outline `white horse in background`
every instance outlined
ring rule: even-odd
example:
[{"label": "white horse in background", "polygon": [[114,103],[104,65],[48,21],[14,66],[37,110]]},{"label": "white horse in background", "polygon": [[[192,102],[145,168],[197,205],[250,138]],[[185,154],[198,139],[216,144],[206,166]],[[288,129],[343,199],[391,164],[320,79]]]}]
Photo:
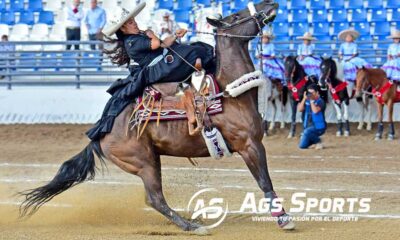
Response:
[{"label": "white horse in background", "polygon": [[[275,128],[276,116],[277,111],[279,106],[280,116],[281,114],[280,123],[280,127],[281,129],[285,128],[285,117],[287,100],[288,94],[287,87],[284,87],[281,82],[276,81],[272,81],[266,77],[266,96],[267,102],[266,107],[264,113],[263,119],[266,123],[268,114],[272,115],[268,130],[272,130]],[[271,112],[268,112],[268,110],[272,105]]]}]

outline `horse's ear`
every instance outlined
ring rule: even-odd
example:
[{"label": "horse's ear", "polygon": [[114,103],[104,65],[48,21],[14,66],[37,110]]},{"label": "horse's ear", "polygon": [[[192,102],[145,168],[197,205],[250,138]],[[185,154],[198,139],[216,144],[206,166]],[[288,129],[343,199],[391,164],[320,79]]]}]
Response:
[{"label": "horse's ear", "polygon": [[362,66],[362,69],[365,70],[366,69],[365,66]]},{"label": "horse's ear", "polygon": [[332,60],[333,60],[332,56],[330,56],[329,59]]},{"label": "horse's ear", "polygon": [[212,26],[217,27],[217,28],[222,26],[223,24],[219,19],[211,17],[206,17],[207,22]]}]

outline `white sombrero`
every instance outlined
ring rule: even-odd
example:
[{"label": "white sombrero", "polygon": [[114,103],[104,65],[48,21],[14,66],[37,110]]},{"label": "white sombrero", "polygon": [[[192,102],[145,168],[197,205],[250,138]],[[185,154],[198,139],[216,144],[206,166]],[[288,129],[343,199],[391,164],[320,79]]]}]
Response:
[{"label": "white sombrero", "polygon": [[352,29],[342,30],[338,35],[338,38],[343,41],[345,41],[345,40],[347,36],[347,35],[351,35],[355,41],[355,39],[357,39],[360,35],[358,31]]},{"label": "white sombrero", "polygon": [[315,37],[314,38],[310,32],[305,32],[303,36],[297,37],[297,39],[302,40],[311,40],[309,41],[317,40]]},{"label": "white sombrero", "polygon": [[121,8],[123,7],[116,7],[113,11],[113,13],[108,21],[106,27],[102,30],[103,34],[109,37],[110,37],[116,32],[117,32],[120,27],[128,20],[135,17],[143,10],[146,5],[146,2],[142,2],[135,7],[131,9]]},{"label": "white sombrero", "polygon": [[270,39],[274,39],[275,37],[271,31],[263,31],[263,37],[268,37]]},{"label": "white sombrero", "polygon": [[398,30],[396,30],[392,32],[391,36],[387,37],[389,39],[400,39],[400,31]]}]

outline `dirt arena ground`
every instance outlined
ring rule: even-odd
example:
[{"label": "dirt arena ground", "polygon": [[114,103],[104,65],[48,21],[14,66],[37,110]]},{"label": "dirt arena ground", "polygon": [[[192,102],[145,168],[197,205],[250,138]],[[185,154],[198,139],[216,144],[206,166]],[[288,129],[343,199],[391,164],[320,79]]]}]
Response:
[{"label": "dirt arena ground", "polygon": [[[19,125],[15,126],[0,126],[0,239],[12,240],[17,239],[192,239],[309,239],[400,239],[400,147],[399,138],[391,142],[384,140],[376,143],[373,139],[374,133],[352,129],[354,135],[346,139],[334,137],[335,128],[333,125],[324,138],[326,149],[321,151],[311,150],[298,150],[296,145],[299,139],[286,140],[287,130],[278,130],[264,140],[268,155],[268,162],[275,189],[279,196],[289,200],[294,192],[306,192],[308,197],[323,198],[343,197],[348,198],[371,198],[371,211],[358,217],[358,221],[344,222],[298,222],[296,231],[286,232],[278,229],[275,222],[254,222],[251,215],[230,214],[220,226],[211,230],[210,236],[197,236],[183,232],[159,214],[148,209],[144,202],[144,191],[139,179],[118,169],[110,163],[104,174],[98,174],[95,181],[84,183],[56,197],[29,220],[22,221],[18,220],[18,204],[22,199],[15,196],[17,192],[42,185],[53,177],[60,164],[81,150],[88,143],[84,133],[90,127],[87,125]],[[256,192],[258,197],[262,197],[255,182],[240,157],[235,155],[228,159],[218,161],[210,159],[197,159],[199,166],[194,167],[186,159],[163,157],[163,178],[165,195],[171,207],[178,209],[185,209],[192,195],[199,190],[208,187],[214,187],[219,190],[219,194],[229,201],[230,209],[238,208],[242,202],[246,192]],[[284,204],[287,209],[291,207],[289,201]],[[184,216],[189,217],[188,213],[181,212]]]}]

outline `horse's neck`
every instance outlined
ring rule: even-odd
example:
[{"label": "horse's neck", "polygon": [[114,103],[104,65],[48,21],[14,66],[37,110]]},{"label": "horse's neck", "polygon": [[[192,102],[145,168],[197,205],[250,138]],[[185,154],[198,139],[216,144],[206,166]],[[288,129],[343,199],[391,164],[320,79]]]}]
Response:
[{"label": "horse's neck", "polygon": [[223,37],[218,37],[217,42],[216,48],[217,64],[217,70],[216,74],[218,83],[219,83],[221,88],[225,89],[226,85],[246,74],[255,71],[254,66],[250,57],[248,50],[248,43],[244,42],[238,41],[234,39]]},{"label": "horse's neck", "polygon": [[379,74],[378,72],[374,72],[375,69],[371,70],[373,71],[369,70],[363,70],[366,71],[367,80],[373,88],[377,89],[377,90],[384,86],[388,81],[389,80],[385,77],[379,76]]},{"label": "horse's neck", "polygon": [[333,74],[331,77],[331,83],[332,87],[335,87],[342,83],[342,81],[335,76]]},{"label": "horse's neck", "polygon": [[295,84],[300,81],[306,77],[307,77],[307,73],[306,75],[304,68],[299,64],[295,64],[297,65],[296,67],[296,71],[294,75],[295,75]]}]

